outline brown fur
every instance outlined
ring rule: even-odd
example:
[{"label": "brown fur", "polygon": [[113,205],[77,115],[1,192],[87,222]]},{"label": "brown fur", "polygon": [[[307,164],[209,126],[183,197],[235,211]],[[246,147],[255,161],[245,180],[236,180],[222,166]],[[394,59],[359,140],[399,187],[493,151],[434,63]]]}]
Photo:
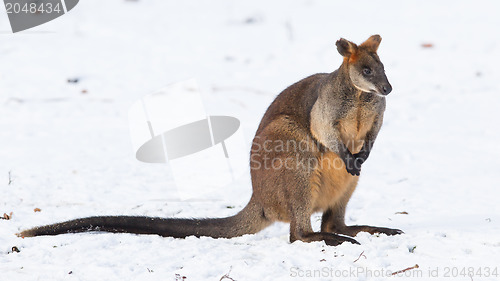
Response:
[{"label": "brown fur", "polygon": [[325,211],[329,208],[334,207],[341,199],[344,194],[349,191],[349,188],[353,182],[357,181],[357,177],[351,175],[347,172],[343,161],[339,156],[332,152],[328,152],[320,157],[319,167],[311,174],[310,182],[312,197],[313,212]]},{"label": "brown fur", "polygon": [[343,59],[345,60],[343,61],[345,61],[350,64],[352,64],[356,63],[356,62],[359,58],[358,54],[356,53],[358,52],[354,53],[348,57]]},{"label": "brown fur", "polygon": [[373,35],[364,42],[359,46],[361,49],[365,49],[371,52],[376,52],[378,49],[379,45],[381,42],[381,37],[378,35]]}]

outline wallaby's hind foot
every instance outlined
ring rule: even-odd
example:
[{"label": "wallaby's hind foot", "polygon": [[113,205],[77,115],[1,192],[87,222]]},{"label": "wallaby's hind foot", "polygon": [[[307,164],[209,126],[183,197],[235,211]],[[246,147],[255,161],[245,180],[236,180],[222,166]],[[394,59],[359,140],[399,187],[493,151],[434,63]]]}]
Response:
[{"label": "wallaby's hind foot", "polygon": [[334,233],[320,232],[314,232],[306,234],[305,234],[300,237],[296,238],[290,239],[290,243],[298,240],[300,241],[307,242],[324,241],[327,245],[332,246],[336,246],[341,244],[345,242],[349,242],[353,244],[361,244],[352,238],[335,234]]},{"label": "wallaby's hind foot", "polygon": [[346,226],[342,228],[335,231],[335,233],[337,233],[354,237],[355,236],[360,232],[367,232],[371,234],[375,234],[379,233],[380,234],[393,235],[397,235],[405,233],[402,230],[382,227],[369,226],[365,225],[353,225],[351,226]]},{"label": "wallaby's hind foot", "polygon": [[377,233],[389,235],[389,236],[396,235],[404,234],[404,232],[403,231],[399,229],[395,229],[382,227],[376,227],[370,226],[371,229],[368,232],[372,234],[377,234]]},{"label": "wallaby's hind foot", "polygon": [[292,215],[294,215],[290,225],[290,242],[299,241],[307,242],[324,241],[327,245],[332,246],[336,246],[341,244],[344,242],[349,242],[353,244],[361,244],[354,239],[349,237],[339,235],[335,233],[329,232],[314,232],[311,226],[310,221],[310,216],[311,216],[310,212],[297,212]]}]

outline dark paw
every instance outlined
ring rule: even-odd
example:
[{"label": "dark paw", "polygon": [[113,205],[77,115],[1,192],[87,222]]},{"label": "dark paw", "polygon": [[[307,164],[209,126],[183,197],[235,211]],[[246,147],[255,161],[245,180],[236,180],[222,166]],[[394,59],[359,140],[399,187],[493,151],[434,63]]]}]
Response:
[{"label": "dark paw", "polygon": [[366,159],[364,154],[359,153],[354,155],[353,155],[355,160],[354,163],[355,161],[355,166],[360,167],[364,163]]},{"label": "dark paw", "polygon": [[350,243],[359,245],[361,244],[354,239],[348,237],[342,236],[336,236],[338,237],[326,239],[324,240],[327,245],[332,246],[336,246],[341,244],[345,242],[350,242]]},{"label": "dark paw", "polygon": [[355,176],[359,176],[360,174],[360,165],[359,168],[353,167],[355,166],[347,165],[346,168],[347,172],[352,175]]},{"label": "dark paw", "polygon": [[345,162],[347,172],[352,175],[355,176],[359,176],[360,174],[361,167],[365,159],[354,156],[350,157],[349,156]]},{"label": "dark paw", "polygon": [[386,228],[380,227],[374,229],[373,233],[380,233],[388,235],[398,235],[403,234],[405,233],[401,230],[397,229]]}]

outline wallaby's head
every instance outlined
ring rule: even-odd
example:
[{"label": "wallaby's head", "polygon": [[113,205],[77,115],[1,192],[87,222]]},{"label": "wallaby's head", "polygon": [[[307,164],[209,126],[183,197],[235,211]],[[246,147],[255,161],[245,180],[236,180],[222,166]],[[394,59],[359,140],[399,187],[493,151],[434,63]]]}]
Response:
[{"label": "wallaby's head", "polygon": [[344,58],[344,60],[347,65],[352,84],[359,90],[384,96],[388,94],[392,91],[392,87],[386,77],[384,67],[376,52],[381,41],[381,37],[378,35],[373,35],[360,45],[359,46],[354,43],[342,38],[335,43],[339,52]]}]

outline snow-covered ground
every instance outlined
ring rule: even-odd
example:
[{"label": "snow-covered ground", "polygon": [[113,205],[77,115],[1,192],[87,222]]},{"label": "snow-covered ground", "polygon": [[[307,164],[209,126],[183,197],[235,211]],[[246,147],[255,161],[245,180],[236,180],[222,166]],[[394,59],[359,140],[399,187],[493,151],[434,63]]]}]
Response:
[{"label": "snow-covered ground", "polygon": [[[0,10],[0,214],[13,212],[11,220],[0,220],[0,280],[220,280],[226,274],[234,280],[383,280],[396,277],[373,277],[420,265],[406,273],[417,280],[500,280],[500,194],[499,153],[500,59],[500,4],[495,1],[313,1],[244,1],[84,0],[67,15],[26,32],[11,35],[6,14]],[[234,214],[245,205],[251,194],[251,185],[247,176],[234,185],[218,189],[218,201],[184,201],[179,199],[171,176],[165,166],[141,163],[134,159],[128,128],[128,109],[138,98],[173,82],[194,78],[203,86],[204,102],[209,114],[237,116],[241,121],[246,140],[250,141],[266,108],[277,94],[287,86],[313,73],[334,71],[342,62],[334,44],[341,36],[359,43],[377,32],[383,37],[379,52],[394,90],[388,97],[384,125],[347,211],[347,223],[379,225],[403,229],[406,234],[393,237],[359,234],[356,238],[362,245],[345,244],[332,248],[322,243],[288,243],[288,225],[279,223],[257,234],[230,239],[195,238],[177,239],[142,235],[89,233],[20,239],[14,234],[29,227],[97,214],[119,214],[171,217],[221,217]],[[320,213],[312,216],[313,228],[319,229]],[[79,83],[67,83],[69,78],[79,78]],[[14,245],[20,253],[11,253]]]}]

